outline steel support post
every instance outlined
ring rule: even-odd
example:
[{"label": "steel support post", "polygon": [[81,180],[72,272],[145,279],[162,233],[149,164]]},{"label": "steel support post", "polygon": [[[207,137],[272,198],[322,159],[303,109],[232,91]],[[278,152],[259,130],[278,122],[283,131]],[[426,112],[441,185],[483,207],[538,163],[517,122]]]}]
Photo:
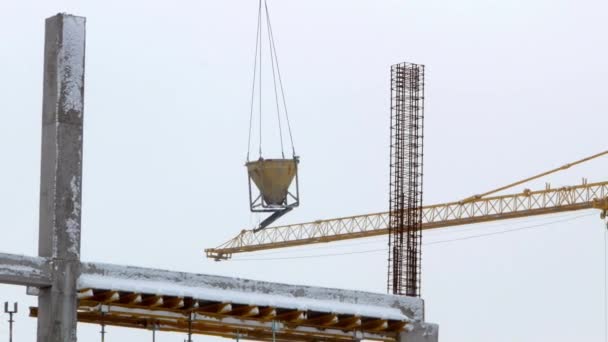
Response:
[{"label": "steel support post", "polygon": [[77,318],[77,283],[80,267],[81,201],[82,171],[84,72],[85,48],[85,18],[64,14],[59,14],[46,20],[44,60],[42,131],[41,175],[39,240],[39,255],[48,259],[51,265],[52,283],[50,287],[40,288],[38,303],[39,309],[37,342],[74,342],[78,339],[76,334]]},{"label": "steel support post", "polygon": [[9,303],[5,301],[4,308],[4,312],[8,314],[9,314],[9,342],[13,342],[13,326],[14,322],[13,315],[17,313],[18,311],[18,304],[15,302],[12,309],[9,309]]}]

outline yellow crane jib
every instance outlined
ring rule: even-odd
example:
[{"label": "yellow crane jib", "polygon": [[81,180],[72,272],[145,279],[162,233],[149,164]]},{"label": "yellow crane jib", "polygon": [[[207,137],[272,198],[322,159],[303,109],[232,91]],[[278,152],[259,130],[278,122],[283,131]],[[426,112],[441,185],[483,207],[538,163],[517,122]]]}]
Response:
[{"label": "yellow crane jib", "polygon": [[601,152],[590,156],[562,166],[521,180],[507,185],[481,194],[474,195],[470,197],[464,199],[459,202],[463,203],[479,199],[491,194],[494,194],[519,185],[529,182],[560,171],[566,170],[572,167],[600,157],[608,154],[608,150]]},{"label": "yellow crane jib", "polygon": [[[521,193],[489,197],[481,197],[463,201],[459,201],[426,206],[422,208],[423,221],[422,226],[423,230],[517,218],[587,209],[598,209],[602,211],[601,217],[605,219],[608,208],[608,182],[584,183],[580,185],[532,191],[528,189]],[[304,223],[281,226],[269,227],[256,233],[251,230],[243,230],[238,236],[215,248],[205,249],[206,256],[216,260],[229,259],[233,254],[288,247],[377,236],[388,234],[388,212],[370,214],[315,221]]]}]

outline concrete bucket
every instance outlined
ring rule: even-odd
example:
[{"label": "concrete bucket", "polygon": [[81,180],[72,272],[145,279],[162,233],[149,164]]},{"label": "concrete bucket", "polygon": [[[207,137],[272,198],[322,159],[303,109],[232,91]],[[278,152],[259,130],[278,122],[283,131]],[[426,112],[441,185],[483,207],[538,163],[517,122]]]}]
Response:
[{"label": "concrete bucket", "polygon": [[283,206],[286,202],[289,188],[297,172],[297,159],[261,159],[246,163],[249,176],[253,181],[259,190],[263,200],[266,205],[275,206]]}]

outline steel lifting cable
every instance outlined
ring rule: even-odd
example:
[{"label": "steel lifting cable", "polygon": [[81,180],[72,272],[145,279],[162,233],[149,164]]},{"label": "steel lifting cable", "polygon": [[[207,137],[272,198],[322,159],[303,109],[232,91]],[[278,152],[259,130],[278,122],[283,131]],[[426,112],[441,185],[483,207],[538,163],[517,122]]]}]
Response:
[{"label": "steel lifting cable", "polygon": [[[250,109],[249,132],[248,138],[247,161],[249,161],[251,144],[252,127],[253,121],[253,117],[255,94],[256,76],[257,70],[258,58],[258,50],[260,42],[260,36],[261,16],[262,12],[261,11],[261,0],[260,0],[258,12],[258,22],[256,32],[256,41],[254,59],[254,68],[252,84],[251,104]],[[261,144],[259,148],[261,149]],[[260,154],[261,156],[261,150]]]},{"label": "steel lifting cable", "polygon": [[277,85],[275,66],[275,62],[276,52],[273,48],[274,44],[271,34],[270,19],[269,19],[267,3],[264,2],[267,21],[266,20],[268,37],[270,44],[270,54],[272,71],[273,81],[273,85],[275,97],[275,101],[277,114],[277,118],[279,127],[279,133],[280,143],[282,158],[285,158],[283,140],[281,119],[280,112]]},{"label": "steel lifting cable", "polygon": [[271,23],[270,22],[270,16],[268,8],[265,1],[265,7],[266,15],[268,22],[268,29],[269,31],[271,48],[274,52],[274,56],[275,62],[277,69],[277,73],[282,97],[283,105],[285,113],[289,136],[292,147],[293,157],[295,158],[296,155],[292,132],[287,108],[286,99],[284,88],[280,71],[277,53],[276,52],[276,46],[274,40],[274,36]]},{"label": "steel lifting cable", "polygon": [[259,37],[259,157],[262,158],[262,61],[263,63],[262,56],[263,45],[262,38],[262,27],[261,23],[262,17],[261,12],[262,4],[262,0],[259,0],[259,14],[260,12],[259,19],[258,27],[259,33],[258,31]]},{"label": "steel lifting cable", "polygon": [[536,175],[510,184],[487,192],[469,197],[459,202],[464,203],[469,202],[499,192],[537,179],[560,171],[568,169],[572,167],[586,162],[600,157],[608,154],[608,150],[604,151],[593,155],[562,166],[542,173]]},{"label": "steel lifting cable", "polygon": [[268,38],[274,89],[275,100],[279,130],[279,137],[282,157],[285,157],[284,149],[283,126],[281,116],[281,103],[285,114],[285,120],[287,123],[289,137],[294,158],[296,155],[291,126],[287,109],[285,93],[279,66],[276,48],[267,2],[264,0],[264,13],[262,11],[262,0],[259,0],[258,13],[258,20],[256,32],[256,42],[254,64],[254,74],[252,84],[252,88],[250,108],[249,133],[248,140],[247,161],[249,161],[253,128],[253,123],[256,89],[256,83],[257,83],[259,99],[258,105],[259,117],[259,157],[262,158],[262,115],[262,111],[263,107],[262,102],[262,88],[263,84],[262,79],[263,53],[263,26],[264,14],[266,15],[266,26]]}]

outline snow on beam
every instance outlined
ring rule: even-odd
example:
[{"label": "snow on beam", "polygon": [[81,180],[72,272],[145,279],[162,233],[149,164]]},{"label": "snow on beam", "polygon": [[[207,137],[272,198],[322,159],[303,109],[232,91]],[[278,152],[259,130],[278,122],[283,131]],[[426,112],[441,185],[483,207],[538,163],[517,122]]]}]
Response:
[{"label": "snow on beam", "polygon": [[307,319],[304,323],[311,325],[322,326],[333,325],[338,323],[338,316],[335,314],[323,314],[316,317]]},{"label": "snow on beam", "polygon": [[355,317],[351,317],[340,319],[338,322],[335,326],[343,329],[348,330],[359,328],[362,324],[362,321],[360,317],[359,317],[353,316]]},{"label": "snow on beam", "polygon": [[10,254],[0,253],[0,283],[36,287],[47,287],[51,285],[50,269],[45,258],[16,255]]},{"label": "snow on beam", "polygon": [[95,293],[94,295],[90,300],[106,303],[110,303],[119,301],[120,299],[120,294],[116,291],[101,291],[103,292]]},{"label": "snow on beam", "polygon": [[375,318],[381,320],[390,320],[412,322],[423,322],[423,301],[419,298],[396,296],[365,292],[315,287],[290,285],[235,278],[134,267],[95,263],[82,263],[82,276],[78,280],[78,289],[102,289],[164,296],[189,297],[201,301],[228,303],[262,307],[270,307],[303,311],[321,312]]},{"label": "snow on beam", "polygon": [[302,321],[306,319],[306,313],[300,310],[293,310],[295,311],[290,311],[282,313],[277,315],[276,318],[281,321],[293,322],[297,322]]},{"label": "snow on beam", "polygon": [[247,317],[256,316],[260,314],[260,309],[256,306],[247,305],[243,305],[235,308],[233,308],[233,310],[228,313],[230,315],[243,317]]},{"label": "snow on beam", "polygon": [[213,304],[206,305],[198,308],[198,311],[205,312],[220,314],[224,314],[229,312],[232,311],[232,305],[229,303],[215,303]]}]

